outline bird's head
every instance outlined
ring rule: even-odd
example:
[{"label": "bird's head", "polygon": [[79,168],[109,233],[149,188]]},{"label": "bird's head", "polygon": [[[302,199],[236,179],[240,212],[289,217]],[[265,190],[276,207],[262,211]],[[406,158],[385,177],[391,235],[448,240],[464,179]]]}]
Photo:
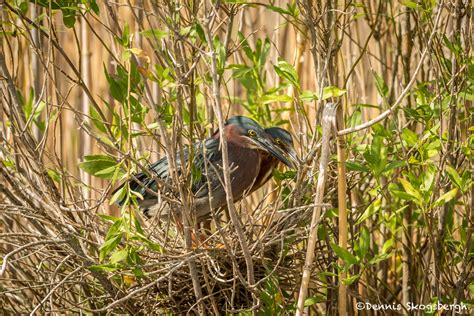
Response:
[{"label": "bird's head", "polygon": [[266,133],[264,129],[254,120],[248,117],[242,116],[234,116],[227,120],[225,123],[224,131],[228,140],[238,144],[247,148],[257,149],[266,151],[289,167],[294,167],[294,164],[286,158],[285,153],[281,148],[274,143],[270,135]]},{"label": "bird's head", "polygon": [[293,164],[296,165],[300,164],[300,161],[298,157],[294,148],[294,144],[293,139],[291,135],[287,130],[277,127],[273,127],[269,128],[266,128],[265,131],[271,138],[274,144],[284,152],[290,159]]}]

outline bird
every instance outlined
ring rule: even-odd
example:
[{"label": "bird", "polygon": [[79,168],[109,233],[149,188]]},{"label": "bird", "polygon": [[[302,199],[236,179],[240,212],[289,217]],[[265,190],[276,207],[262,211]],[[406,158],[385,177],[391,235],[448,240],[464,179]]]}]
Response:
[{"label": "bird", "polygon": [[[262,157],[273,157],[291,168],[295,165],[288,159],[283,151],[256,121],[246,116],[235,116],[230,118],[225,122],[223,130],[227,141],[227,149],[231,174],[231,186],[233,201],[236,202],[252,189],[260,173]],[[226,205],[226,195],[223,183],[223,165],[219,131],[215,131],[211,137],[202,142],[194,144],[194,152],[192,160],[192,168],[195,172],[191,178],[192,203],[191,209],[198,223],[210,218],[212,210],[218,210]],[[148,172],[140,172],[136,174],[128,181],[131,190],[137,192],[143,199],[137,199],[138,206],[148,218],[159,214],[178,216],[182,212],[179,206],[172,206],[167,203],[159,203],[157,192],[162,190],[165,195],[170,195],[171,190],[167,187],[171,184],[171,178],[168,157],[163,157],[148,168]],[[187,167],[191,156],[188,148],[184,148],[183,162],[176,153],[176,166],[180,176]],[[118,205],[123,204],[125,199],[118,201]]]},{"label": "bird", "polygon": [[[299,164],[300,162],[294,148],[294,144],[293,139],[290,133],[286,130],[282,128],[278,127],[264,128],[265,133],[271,137],[273,144],[283,151],[290,159],[293,165],[294,166]],[[249,193],[251,193],[255,191],[261,187],[270,180],[273,175],[273,171],[278,165],[280,161],[273,156],[267,153],[263,153],[261,160],[260,170],[258,175]]]}]

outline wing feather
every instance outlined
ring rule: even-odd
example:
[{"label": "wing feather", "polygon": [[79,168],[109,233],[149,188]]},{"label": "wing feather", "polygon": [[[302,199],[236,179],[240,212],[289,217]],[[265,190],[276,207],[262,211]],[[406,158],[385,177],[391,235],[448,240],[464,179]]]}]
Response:
[{"label": "wing feather", "polygon": [[[208,186],[207,182],[209,177],[205,173],[205,163],[215,164],[220,161],[221,153],[219,149],[219,140],[211,138],[203,142],[193,144],[195,148],[192,167],[194,171],[192,179],[192,191],[200,196],[204,196],[208,194]],[[129,181],[131,190],[138,192],[143,196],[145,200],[157,199],[155,195],[149,191],[158,192],[158,186],[155,177],[167,183],[171,183],[171,177],[169,173],[169,163],[167,157],[163,157],[148,167],[149,174],[153,174],[153,178],[144,172],[139,172],[133,175],[135,179]],[[185,147],[183,154],[184,164],[178,156],[176,159],[176,166],[180,175],[186,167],[190,157],[189,149]],[[207,167],[211,174],[212,168]],[[123,183],[116,191],[125,185]],[[123,202],[123,200],[118,202],[120,206]]]}]

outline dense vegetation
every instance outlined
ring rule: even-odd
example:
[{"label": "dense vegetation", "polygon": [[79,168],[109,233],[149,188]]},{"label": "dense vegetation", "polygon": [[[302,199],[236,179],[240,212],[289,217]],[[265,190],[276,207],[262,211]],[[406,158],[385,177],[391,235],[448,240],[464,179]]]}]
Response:
[{"label": "dense vegetation", "polygon": [[[71,311],[123,313],[294,314],[299,296],[307,310],[315,314],[359,313],[357,302],[402,305],[400,313],[436,313],[409,310],[409,304],[462,304],[474,309],[474,263],[473,111],[474,59],[472,53],[472,5],[470,1],[325,1],[118,1],[3,1],[2,5],[0,72],[2,90],[0,109],[0,310],[4,313],[65,313]],[[207,242],[208,246],[197,249],[190,246],[190,230],[181,235],[173,221],[164,226],[144,219],[135,206],[140,196],[125,186],[112,195],[112,190],[161,156],[181,155],[187,146],[210,136],[222,120],[238,113],[252,117],[265,126],[286,127],[293,135],[302,163],[297,170],[278,169],[271,183],[238,204],[240,223],[224,218],[213,225],[214,233]],[[173,179],[182,200],[189,199],[191,180],[201,171],[186,165],[185,177]],[[337,131],[322,129],[325,104],[338,103]],[[300,293],[304,268],[308,271],[309,291],[303,298]],[[329,141],[328,166],[324,166],[325,138]],[[311,230],[315,238],[314,260],[304,263],[312,254]],[[113,205],[117,200],[127,200],[120,209]]]}]

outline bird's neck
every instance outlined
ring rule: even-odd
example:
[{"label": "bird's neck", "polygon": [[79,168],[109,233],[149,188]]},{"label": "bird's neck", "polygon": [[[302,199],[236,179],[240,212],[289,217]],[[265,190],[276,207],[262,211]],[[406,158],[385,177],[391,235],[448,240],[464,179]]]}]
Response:
[{"label": "bird's neck", "polygon": [[[224,128],[224,132],[227,143],[231,146],[246,148],[250,146],[250,142],[247,138],[242,136],[242,129],[239,127],[235,125],[229,125]],[[216,140],[220,140],[220,135],[217,131],[213,136]]]}]

